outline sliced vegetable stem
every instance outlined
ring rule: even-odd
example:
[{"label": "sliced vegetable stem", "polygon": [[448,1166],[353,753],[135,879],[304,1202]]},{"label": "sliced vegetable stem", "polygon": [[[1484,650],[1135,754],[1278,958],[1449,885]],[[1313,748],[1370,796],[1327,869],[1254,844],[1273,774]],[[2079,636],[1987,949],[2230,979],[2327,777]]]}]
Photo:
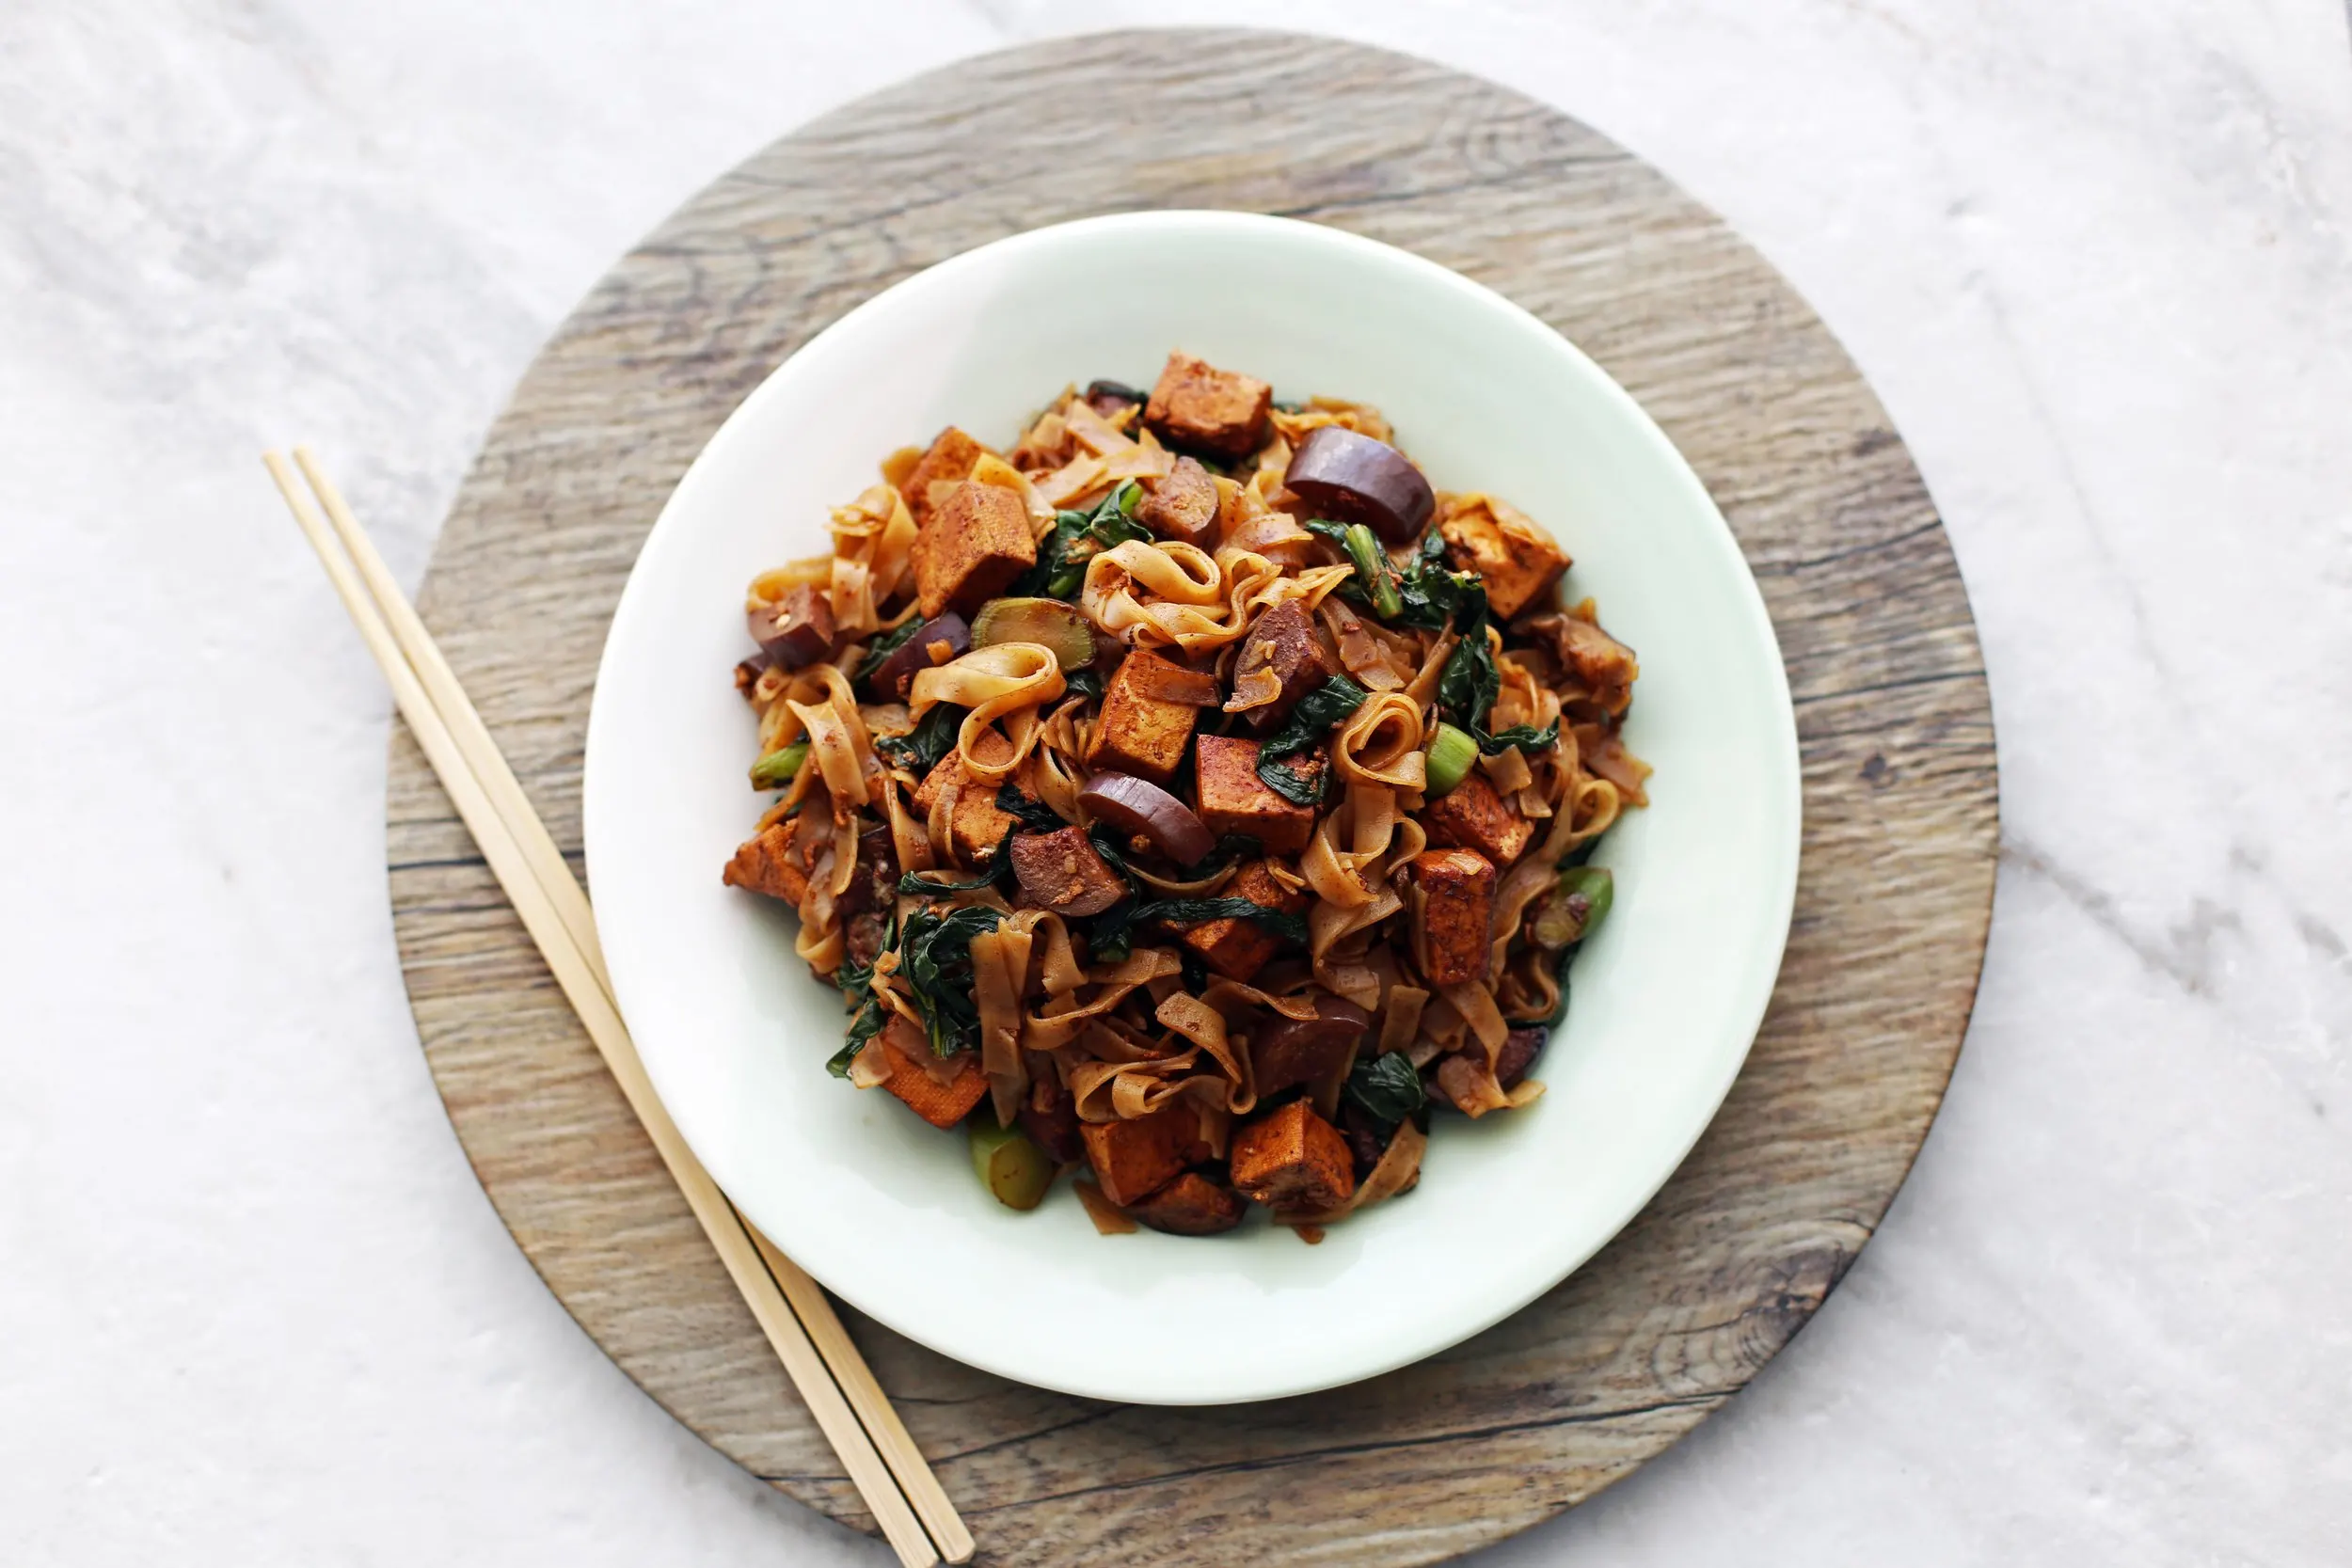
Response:
[{"label": "sliced vegetable stem", "polygon": [[811,746],[805,738],[791,743],[762,757],[753,766],[750,775],[752,786],[756,789],[780,789],[791,783],[809,752]]}]

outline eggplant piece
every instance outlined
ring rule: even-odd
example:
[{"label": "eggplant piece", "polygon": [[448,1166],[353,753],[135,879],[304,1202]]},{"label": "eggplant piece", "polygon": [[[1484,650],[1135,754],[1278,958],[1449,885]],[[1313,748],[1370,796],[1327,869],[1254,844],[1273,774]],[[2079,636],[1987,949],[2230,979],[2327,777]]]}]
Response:
[{"label": "eggplant piece", "polygon": [[1524,1080],[1547,1041],[1549,1031],[1544,1025],[1512,1028],[1499,1052],[1495,1067],[1497,1082],[1506,1090],[1515,1087]]},{"label": "eggplant piece", "polygon": [[[973,643],[971,630],[963,617],[951,611],[926,622],[915,635],[887,655],[867,682],[873,693],[883,702],[907,702],[912,679],[920,673],[968,652]],[[947,651],[943,657],[932,655],[932,647],[945,642]]]},{"label": "eggplant piece", "polygon": [[1147,400],[1147,393],[1120,382],[1108,379],[1096,379],[1088,385],[1082,398],[1098,414],[1106,419],[1114,418],[1125,407],[1143,404]]},{"label": "eggplant piece", "polygon": [[748,632],[772,664],[781,669],[799,669],[822,658],[832,648],[835,628],[828,597],[810,585],[796,587],[774,605],[747,611]]},{"label": "eggplant piece", "polygon": [[1336,1072],[1372,1025],[1371,1015],[1359,1006],[1334,995],[1317,995],[1315,1000],[1316,1017],[1307,1020],[1281,1018],[1252,1038],[1251,1048],[1255,1090],[1262,1099],[1290,1087],[1317,1081]]},{"label": "eggplant piece", "polygon": [[1146,836],[1177,865],[1193,865],[1207,857],[1216,846],[1215,837],[1191,808],[1159,786],[1134,775],[1104,770],[1089,777],[1077,797],[1091,817],[1123,832]]},{"label": "eggplant piece", "polygon": [[1180,456],[1153,493],[1137,507],[1134,517],[1161,539],[1187,543],[1205,549],[1212,545],[1221,501],[1215,480],[1201,464],[1190,456]]},{"label": "eggplant piece", "polygon": [[1363,522],[1391,544],[1402,544],[1419,535],[1435,511],[1435,495],[1423,474],[1393,446],[1341,426],[1333,425],[1311,431],[1294,454],[1285,476],[1285,485],[1313,505],[1324,515],[1340,523]]},{"label": "eggplant piece", "polygon": [[1127,884],[1104,860],[1080,827],[1072,826],[1048,833],[1019,833],[1012,837],[1012,864],[1023,894],[1038,906],[1066,916],[1085,917],[1101,913],[1128,894]]}]

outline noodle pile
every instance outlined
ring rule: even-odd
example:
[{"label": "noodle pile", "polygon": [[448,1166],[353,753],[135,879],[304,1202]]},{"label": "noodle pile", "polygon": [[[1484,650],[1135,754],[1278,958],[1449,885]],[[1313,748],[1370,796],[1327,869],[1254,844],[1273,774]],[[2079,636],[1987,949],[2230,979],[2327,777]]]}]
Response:
[{"label": "noodle pile", "polygon": [[[776,793],[726,879],[794,906],[799,957],[845,994],[851,1023],[831,1069],[859,1087],[883,1087],[937,1125],[1021,1130],[1047,1173],[1073,1168],[1102,1228],[1225,1229],[1253,1197],[1288,1224],[1318,1227],[1407,1190],[1417,1181],[1435,1107],[1476,1116],[1525,1106],[1543,1090],[1527,1069],[1562,1010],[1565,959],[1607,906],[1607,876],[1584,862],[1624,809],[1645,804],[1647,768],[1622,742],[1637,666],[1585,601],[1568,607],[1552,585],[1567,561],[1537,525],[1490,495],[1433,495],[1425,529],[1375,547],[1285,483],[1301,446],[1327,429],[1385,444],[1392,432],[1375,408],[1329,400],[1258,408],[1253,422],[1188,423],[1170,383],[1182,362],[1231,388],[1263,386],[1178,356],[1151,398],[1107,384],[1064,392],[1000,453],[954,432],[886,460],[882,480],[831,515],[832,554],[763,572],[747,594],[753,627],[796,627],[736,671],[758,725],[755,784]],[[1035,559],[997,568],[1005,586],[942,618],[918,605],[969,515],[1025,525]],[[1177,806],[1142,825],[1100,802],[1103,775],[1140,778]],[[1530,594],[1501,575],[1505,558],[1549,571]],[[1217,829],[1186,840],[1168,826],[1180,816]]]}]

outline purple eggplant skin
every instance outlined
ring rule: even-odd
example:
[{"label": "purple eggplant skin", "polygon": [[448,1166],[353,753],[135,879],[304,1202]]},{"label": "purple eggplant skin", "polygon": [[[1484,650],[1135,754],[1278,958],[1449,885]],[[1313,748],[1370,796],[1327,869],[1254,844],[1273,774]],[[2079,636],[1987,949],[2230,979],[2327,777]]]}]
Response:
[{"label": "purple eggplant skin", "polygon": [[949,611],[926,623],[914,636],[887,656],[869,679],[870,688],[882,701],[906,702],[914,676],[934,666],[931,645],[944,641],[948,645],[948,658],[959,657],[971,648],[970,627],[961,615]]},{"label": "purple eggplant skin", "polygon": [[1421,534],[1435,510],[1435,495],[1425,477],[1405,455],[1385,442],[1333,424],[1311,431],[1294,454],[1285,476],[1285,485],[1311,503],[1323,515],[1339,522],[1363,522],[1391,544],[1403,544]]}]

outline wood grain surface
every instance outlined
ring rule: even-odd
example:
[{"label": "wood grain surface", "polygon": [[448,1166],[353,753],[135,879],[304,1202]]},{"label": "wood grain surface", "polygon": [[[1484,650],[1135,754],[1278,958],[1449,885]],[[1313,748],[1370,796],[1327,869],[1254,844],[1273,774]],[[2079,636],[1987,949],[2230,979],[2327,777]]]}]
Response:
[{"label": "wood grain surface", "polygon": [[[1933,506],[1885,414],[1827,330],[1756,252],[1658,174],[1578,122],[1487,83],[1375,49],[1272,34],[1191,31],[1103,34],[974,59],[852,104],[781,140],[698,195],[612,271],[552,339],[491,432],[450,516],[422,596],[423,612],[560,844],[577,855],[582,735],[606,623],[644,535],[682,471],[733,405],[813,332],[891,281],[985,240],[1110,210],[1208,205],[1303,216],[1413,249],[1506,293],[1578,342],[1637,396],[1687,454],[1737,531],[1776,622],[1798,709],[1806,803],[1801,885],[1785,969],[1756,1047],[1715,1123],[1657,1200],[1595,1260],[1524,1312],[1435,1360],[1349,1388],[1263,1405],[1171,1411],[1083,1402],[988,1377],[844,1314],[993,1563],[1432,1562],[1508,1535],[1576,1503],[1661,1451],[1741,1387],[1822,1303],[1870,1236],[1929,1130],[1974,1000],[1994,882],[1997,777],[1987,692],[1966,595]],[[456,1130],[497,1210],[550,1288],[614,1361],[679,1419],[759,1477],[859,1529],[872,1526],[405,734],[391,748],[389,858],[400,950],[424,1047]]]}]

